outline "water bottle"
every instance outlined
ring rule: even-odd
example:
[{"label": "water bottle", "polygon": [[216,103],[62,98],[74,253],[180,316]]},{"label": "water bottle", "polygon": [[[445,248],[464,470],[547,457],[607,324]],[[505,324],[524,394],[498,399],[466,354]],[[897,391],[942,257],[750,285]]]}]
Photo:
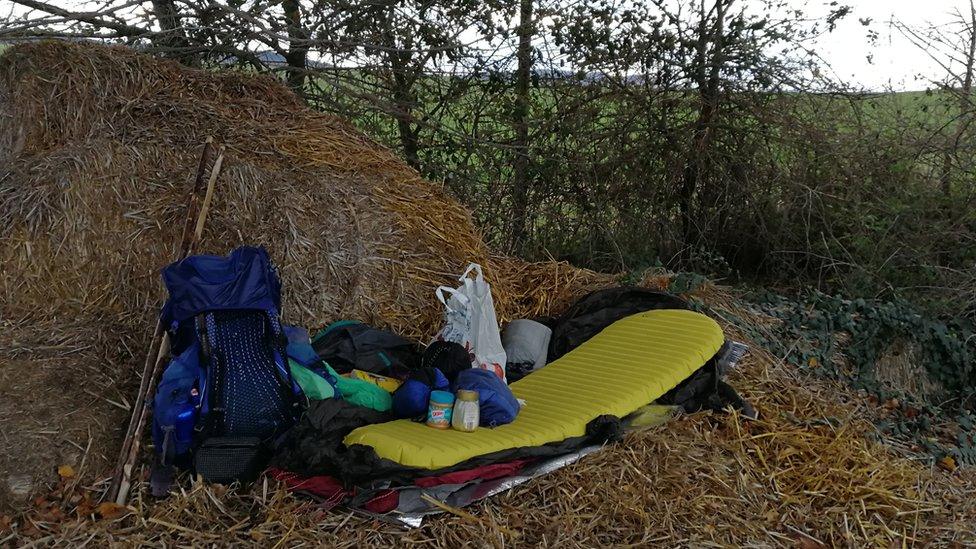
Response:
[{"label": "water bottle", "polygon": [[178,404],[175,411],[174,429],[175,441],[178,445],[189,445],[193,442],[193,437],[198,415],[198,409],[196,401],[200,400],[197,389],[191,390],[191,398]]}]

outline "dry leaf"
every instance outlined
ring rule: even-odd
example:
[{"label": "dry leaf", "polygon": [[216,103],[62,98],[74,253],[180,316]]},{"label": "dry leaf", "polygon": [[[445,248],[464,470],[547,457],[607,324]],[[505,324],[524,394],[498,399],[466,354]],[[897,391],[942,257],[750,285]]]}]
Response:
[{"label": "dry leaf", "polygon": [[36,517],[40,522],[56,523],[61,522],[64,518],[64,514],[61,509],[52,506],[47,509],[37,512]]},{"label": "dry leaf", "polygon": [[123,515],[127,512],[127,508],[114,502],[104,502],[99,504],[96,510],[99,516],[104,519],[110,519],[117,518]]},{"label": "dry leaf", "polygon": [[86,499],[81,502],[75,507],[75,512],[77,516],[82,517],[88,517],[95,512],[95,508],[89,500]]},{"label": "dry leaf", "polygon": [[19,529],[19,533],[27,537],[32,538],[40,536],[41,532],[34,523],[33,521],[28,521]]},{"label": "dry leaf", "polygon": [[251,530],[250,532],[250,536],[254,541],[259,542],[263,541],[264,540],[266,536],[261,532],[257,530]]},{"label": "dry leaf", "polygon": [[71,465],[65,464],[58,467],[58,473],[61,478],[66,479],[70,479],[75,477],[76,473],[74,469]]},{"label": "dry leaf", "polygon": [[955,459],[951,456],[945,456],[937,462],[939,467],[945,470],[951,472],[956,470],[957,466]]},{"label": "dry leaf", "polygon": [[825,546],[815,540],[808,538],[809,537],[798,536],[796,539],[796,545],[797,549],[824,549]]}]

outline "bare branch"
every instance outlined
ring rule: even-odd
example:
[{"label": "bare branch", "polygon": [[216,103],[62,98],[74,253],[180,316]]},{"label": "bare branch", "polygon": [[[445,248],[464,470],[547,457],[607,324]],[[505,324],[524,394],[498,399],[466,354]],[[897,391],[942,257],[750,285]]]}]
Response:
[{"label": "bare branch", "polygon": [[96,13],[86,12],[74,12],[36,0],[10,0],[15,3],[26,7],[75,21],[83,22],[101,28],[112,30],[120,37],[141,38],[154,34],[153,31],[127,24],[106,20]]}]

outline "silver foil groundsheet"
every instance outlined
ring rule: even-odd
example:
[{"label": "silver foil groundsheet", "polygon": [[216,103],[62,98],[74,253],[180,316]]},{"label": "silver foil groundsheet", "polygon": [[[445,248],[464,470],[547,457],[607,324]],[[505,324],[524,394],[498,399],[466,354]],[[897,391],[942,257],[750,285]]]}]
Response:
[{"label": "silver foil groundsheet", "polygon": [[577,451],[540,461],[525,467],[518,474],[496,479],[459,484],[443,485],[430,488],[409,487],[399,490],[399,502],[396,510],[386,515],[378,515],[357,508],[356,512],[409,528],[421,527],[426,516],[443,513],[444,511],[434,506],[424,499],[425,495],[452,507],[460,508],[511,489],[532,479],[550,473],[573,463],[590,454],[602,449],[602,444],[582,448]]}]

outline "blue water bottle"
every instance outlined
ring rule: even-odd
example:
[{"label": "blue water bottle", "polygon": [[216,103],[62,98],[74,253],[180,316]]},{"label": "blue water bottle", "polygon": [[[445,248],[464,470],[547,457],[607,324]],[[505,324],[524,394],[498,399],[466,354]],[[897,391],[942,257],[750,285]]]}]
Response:
[{"label": "blue water bottle", "polygon": [[186,401],[179,403],[176,407],[174,421],[174,432],[177,448],[182,449],[188,447],[192,444],[198,413],[199,392],[195,388],[191,390],[191,398]]}]

